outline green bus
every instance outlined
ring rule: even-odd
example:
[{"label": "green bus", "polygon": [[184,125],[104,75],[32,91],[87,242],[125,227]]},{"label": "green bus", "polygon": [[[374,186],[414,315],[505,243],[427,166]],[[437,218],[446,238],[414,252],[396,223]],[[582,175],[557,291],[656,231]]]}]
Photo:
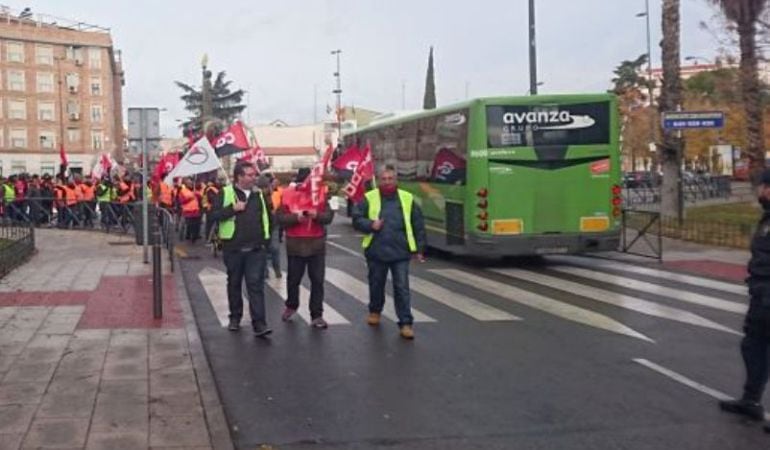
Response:
[{"label": "green bus", "polygon": [[396,168],[400,187],[413,193],[424,214],[430,246],[452,253],[487,256],[531,255],[616,250],[619,242],[621,208],[619,126],[616,98],[610,94],[581,94],[480,98],[438,109],[383,119],[344,136],[345,144],[369,142],[376,169],[388,164]]}]

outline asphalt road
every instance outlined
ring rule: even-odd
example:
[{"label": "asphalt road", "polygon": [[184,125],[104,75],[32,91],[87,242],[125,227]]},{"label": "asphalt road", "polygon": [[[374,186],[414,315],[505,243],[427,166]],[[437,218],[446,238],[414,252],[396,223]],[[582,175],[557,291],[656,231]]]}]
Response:
[{"label": "asphalt road", "polygon": [[222,325],[225,307],[223,263],[202,247],[192,249],[180,265],[237,448],[252,449],[263,443],[281,449],[326,448],[466,449],[470,448],[573,449],[728,449],[769,448],[770,438],[759,427],[718,411],[716,398],[739,393],[744,376],[738,348],[746,294],[741,286],[656,272],[640,273],[628,265],[590,257],[555,257],[499,262],[461,260],[444,255],[432,255],[426,264],[412,263],[413,308],[421,313],[414,342],[400,339],[395,323],[385,319],[378,329],[366,325],[366,264],[360,255],[360,239],[345,220],[332,225],[327,254],[326,317],[335,321],[327,330],[314,330],[298,315],[289,323],[281,322],[280,282],[266,289],[269,324],[275,330],[268,340],[253,337],[247,324],[239,333],[228,332]]}]

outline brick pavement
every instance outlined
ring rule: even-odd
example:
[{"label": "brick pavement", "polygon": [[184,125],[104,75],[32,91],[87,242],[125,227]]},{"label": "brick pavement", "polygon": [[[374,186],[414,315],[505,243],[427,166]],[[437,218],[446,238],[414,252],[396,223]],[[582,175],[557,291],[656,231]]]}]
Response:
[{"label": "brick pavement", "polygon": [[224,417],[181,280],[166,271],[164,275],[164,318],[152,320],[151,266],[143,264],[141,249],[125,237],[95,233],[40,229],[36,237],[38,252],[30,261],[0,281],[0,450],[24,448],[130,449],[183,448],[232,448]]}]

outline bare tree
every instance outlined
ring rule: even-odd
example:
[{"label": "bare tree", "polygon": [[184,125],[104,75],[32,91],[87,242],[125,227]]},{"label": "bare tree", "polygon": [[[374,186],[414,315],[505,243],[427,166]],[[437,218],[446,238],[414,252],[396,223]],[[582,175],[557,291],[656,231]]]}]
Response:
[{"label": "bare tree", "polygon": [[757,185],[760,174],[765,166],[764,134],[761,89],[758,73],[757,32],[761,32],[761,36],[768,36],[767,22],[762,19],[765,12],[768,0],[708,0],[720,8],[728,22],[733,26],[738,36],[738,44],[740,51],[740,77],[741,95],[744,108],[747,143],[746,151],[749,158],[749,164],[752,183]]}]

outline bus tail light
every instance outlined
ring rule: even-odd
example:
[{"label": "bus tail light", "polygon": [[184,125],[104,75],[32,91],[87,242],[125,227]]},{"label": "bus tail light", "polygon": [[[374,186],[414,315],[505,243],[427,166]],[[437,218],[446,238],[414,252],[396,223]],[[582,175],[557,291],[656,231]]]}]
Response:
[{"label": "bus tail light", "polygon": [[483,221],[486,221],[488,218],[488,213],[485,211],[483,211],[477,215],[477,218]]},{"label": "bus tail light", "polygon": [[480,231],[486,232],[488,230],[488,226],[487,222],[482,222],[478,224],[477,227]]},{"label": "bus tail light", "polygon": [[488,195],[488,191],[486,188],[482,188],[477,191],[477,196],[482,198],[486,198]]},{"label": "bus tail light", "polygon": [[622,199],[621,195],[622,193],[622,188],[617,184],[612,186],[611,190],[612,194],[612,198],[611,203],[612,207],[612,213],[614,217],[618,217],[621,213]]},{"label": "bus tail light", "polygon": [[481,199],[477,204],[478,207],[484,209],[486,209],[488,206],[488,200],[486,199]]}]

